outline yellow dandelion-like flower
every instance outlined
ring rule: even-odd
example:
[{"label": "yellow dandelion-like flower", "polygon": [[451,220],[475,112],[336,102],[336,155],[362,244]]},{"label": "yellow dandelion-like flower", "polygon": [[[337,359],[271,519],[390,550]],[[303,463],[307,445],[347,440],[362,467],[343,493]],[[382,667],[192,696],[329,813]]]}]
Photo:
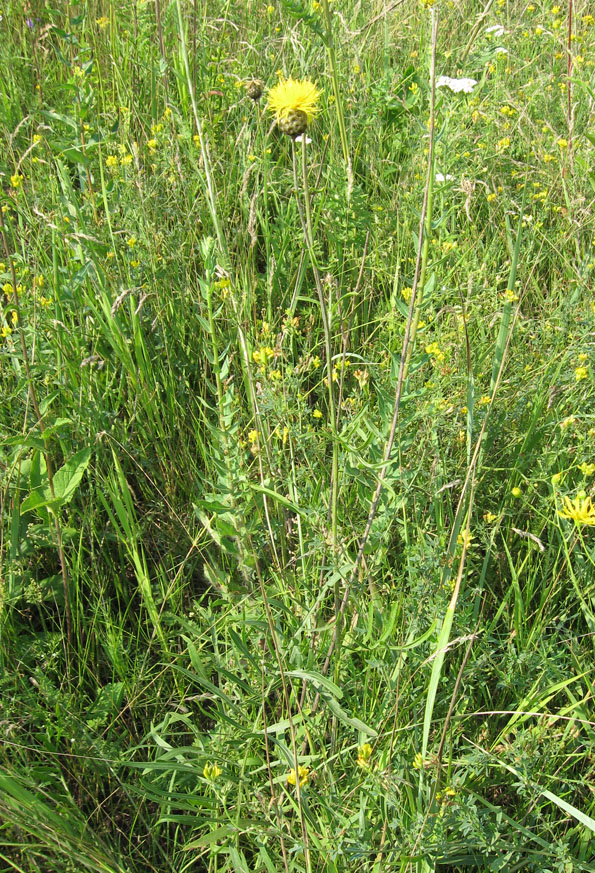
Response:
[{"label": "yellow dandelion-like flower", "polygon": [[293,137],[297,136],[305,132],[309,124],[320,110],[318,103],[321,93],[313,82],[309,79],[299,80],[281,77],[277,85],[270,89],[268,93],[268,108],[273,112],[282,131]]},{"label": "yellow dandelion-like flower", "polygon": [[573,521],[578,525],[582,525],[595,526],[595,509],[591,497],[586,497],[578,495],[573,500],[569,497],[565,497],[563,501],[563,509],[558,511],[558,515]]}]

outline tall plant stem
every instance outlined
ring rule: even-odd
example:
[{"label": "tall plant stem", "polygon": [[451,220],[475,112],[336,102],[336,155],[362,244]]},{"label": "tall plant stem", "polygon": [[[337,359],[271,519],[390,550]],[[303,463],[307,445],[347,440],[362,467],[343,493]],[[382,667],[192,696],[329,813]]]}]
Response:
[{"label": "tall plant stem", "polygon": [[[295,727],[293,720],[291,708],[292,689],[287,680],[275,625],[268,598],[265,582],[258,558],[256,558],[255,568],[261,592],[262,601],[264,608],[274,654],[279,672],[286,709],[291,743],[291,752],[294,764],[296,796],[303,842],[305,867],[306,873],[312,873],[311,855],[306,821],[302,799],[299,771],[299,759]],[[252,552],[256,557],[257,553],[249,535],[248,540]]]},{"label": "tall plant stem", "polygon": [[323,13],[325,21],[326,31],[326,43],[331,73],[331,78],[332,84],[343,155],[347,176],[347,190],[348,198],[350,198],[353,187],[353,173],[348,143],[347,134],[339,84],[337,65],[334,44],[331,14],[329,6],[329,0],[323,0]]},{"label": "tall plant stem", "polygon": [[[331,326],[322,282],[314,248],[314,239],[311,204],[308,182],[308,174],[305,136],[303,136],[301,146],[301,165],[304,207],[303,212],[303,228],[307,251],[313,270],[319,303],[324,336],[328,390],[329,422],[332,441],[332,462],[330,508],[331,526],[331,542],[334,551],[337,547],[338,453],[336,408],[332,374],[332,349]],[[294,145],[293,153],[294,163],[294,180],[297,192],[299,186],[298,179],[296,150]]]},{"label": "tall plant stem", "polygon": [[573,171],[573,119],[572,96],[572,73],[573,69],[572,48],[573,5],[573,0],[569,0],[568,7],[568,23],[567,46],[567,112],[568,134],[568,148],[571,165]]},{"label": "tall plant stem", "polygon": [[[13,290],[13,299],[15,310],[17,314],[18,332],[26,377],[29,396],[44,444],[44,456],[50,493],[53,501],[55,495],[52,464],[48,446],[48,439],[31,372],[29,356],[24,333],[14,261],[11,256],[7,238],[3,211],[0,208],[0,230],[4,251],[10,267]],[[56,535],[57,548],[61,571],[65,603],[66,632],[68,645],[72,645],[72,626],[69,587],[69,580],[63,547],[61,527],[57,512],[51,509]]]},{"label": "tall plant stem", "polygon": [[204,175],[204,181],[209,209],[221,255],[226,260],[226,266],[229,266],[229,251],[222,228],[217,208],[217,197],[212,174],[210,157],[203,126],[198,112],[191,73],[188,58],[185,33],[180,0],[176,0],[176,4],[180,44],[186,77],[186,81],[191,101],[194,120],[199,138]]},{"label": "tall plant stem", "polygon": [[[418,250],[411,298],[402,349],[390,430],[385,449],[383,459],[364,532],[360,541],[358,551],[344,592],[334,633],[322,670],[323,674],[327,673],[335,649],[340,641],[339,629],[346,609],[351,589],[357,577],[379,502],[387,472],[391,464],[391,457],[396,435],[403,387],[406,380],[414,337],[413,328],[416,313],[421,305],[418,295],[421,283],[423,256],[422,252],[428,250],[424,245],[426,228],[431,228],[431,217],[433,174],[433,150],[435,107],[435,72],[438,17],[435,9],[432,9],[432,47],[430,76],[431,89],[429,136],[430,143],[427,175],[418,236]],[[313,704],[313,713],[317,708],[320,696],[318,693]]]}]

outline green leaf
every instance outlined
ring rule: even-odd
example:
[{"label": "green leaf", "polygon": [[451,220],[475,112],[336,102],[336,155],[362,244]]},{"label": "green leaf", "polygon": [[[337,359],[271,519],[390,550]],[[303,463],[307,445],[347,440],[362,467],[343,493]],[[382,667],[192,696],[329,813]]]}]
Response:
[{"label": "green leaf", "polygon": [[377,731],[367,725],[358,718],[349,716],[334,697],[326,697],[325,695],[324,699],[330,710],[341,722],[354,729],[368,736],[373,737],[377,737]]},{"label": "green leaf", "polygon": [[323,688],[336,698],[341,700],[343,693],[339,687],[325,676],[320,673],[313,671],[309,671],[298,669],[285,673],[289,677],[300,678],[311,682],[318,688]]},{"label": "green leaf", "polygon": [[54,476],[54,491],[56,500],[60,500],[63,504],[69,502],[74,494],[90,461],[91,455],[91,449],[87,447],[79,451],[73,456],[58,470]]},{"label": "green leaf", "polygon": [[[91,448],[85,448],[74,455],[56,472],[53,479],[54,495],[51,493],[47,477],[47,473],[41,474],[41,468],[37,469],[37,464],[32,470],[31,483],[34,489],[24,501],[21,506],[21,514],[32,511],[38,511],[45,507],[55,510],[71,501],[91,458]],[[41,458],[40,452],[37,457]]]},{"label": "green leaf", "polygon": [[87,167],[90,163],[90,158],[80,150],[73,147],[69,147],[61,151],[61,156],[72,163],[77,163]]}]

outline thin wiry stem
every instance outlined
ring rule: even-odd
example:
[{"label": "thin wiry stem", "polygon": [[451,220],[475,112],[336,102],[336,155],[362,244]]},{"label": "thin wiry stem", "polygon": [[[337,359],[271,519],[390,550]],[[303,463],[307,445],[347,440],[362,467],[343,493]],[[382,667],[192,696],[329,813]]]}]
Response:
[{"label": "thin wiry stem", "polygon": [[329,60],[331,71],[331,78],[341,142],[347,177],[347,195],[349,200],[353,187],[353,173],[348,143],[346,127],[341,98],[334,45],[334,41],[331,16],[329,4],[329,0],[322,0],[323,12],[326,28],[326,41]]},{"label": "thin wiry stem", "polygon": [[[423,243],[428,229],[432,223],[429,211],[432,201],[434,132],[436,47],[437,39],[437,13],[432,9],[432,47],[430,77],[431,85],[428,168],[418,236],[417,257],[411,298],[402,349],[390,430],[384,453],[383,464],[380,470],[365,529],[359,545],[358,552],[346,586],[339,610],[339,620],[343,619],[350,592],[358,573],[378,506],[385,479],[391,464],[391,456],[396,435],[403,387],[406,380],[410,356],[410,348],[414,340],[413,329],[415,314],[418,310],[418,289],[421,284]],[[322,669],[323,675],[328,672],[331,659],[339,639],[338,622]],[[319,701],[319,695],[316,696],[313,707],[315,712]]]},{"label": "thin wiry stem", "polygon": [[[338,448],[335,394],[333,385],[332,370],[332,345],[330,320],[322,282],[314,248],[314,239],[310,197],[308,183],[305,135],[302,142],[301,164],[303,193],[303,209],[300,209],[306,246],[313,271],[318,296],[325,343],[326,368],[328,385],[329,425],[331,433],[332,445],[331,493],[330,498],[331,532],[332,551],[336,551],[338,536]],[[297,191],[299,186],[296,149],[294,144],[293,151],[294,183]]]}]

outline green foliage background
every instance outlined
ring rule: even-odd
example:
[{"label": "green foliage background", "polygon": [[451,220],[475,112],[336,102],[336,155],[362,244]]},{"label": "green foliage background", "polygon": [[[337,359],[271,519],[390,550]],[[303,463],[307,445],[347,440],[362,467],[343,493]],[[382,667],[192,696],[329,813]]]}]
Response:
[{"label": "green foliage background", "polygon": [[[316,2],[233,0],[75,3],[7,0],[0,23],[0,176],[2,187],[0,406],[0,869],[10,871],[255,871],[537,871],[593,871],[595,551],[589,502],[595,477],[593,69],[595,22],[587,4],[441,2],[435,4],[334,1]],[[313,79],[324,92],[305,152],[313,231],[311,248],[305,238],[301,147],[279,133],[264,103],[279,75]],[[389,439],[428,178],[434,193],[426,226],[427,270],[416,308],[419,323],[400,400],[397,431],[373,521],[369,510]],[[436,74],[477,80],[470,94],[436,89],[433,165],[428,173],[432,17],[437,17]],[[559,516],[563,497],[578,498],[586,525]],[[328,316],[332,359],[327,357],[316,267]],[[244,85],[256,76],[266,87],[261,101],[249,100]],[[337,415],[330,418],[329,378]]]}]

